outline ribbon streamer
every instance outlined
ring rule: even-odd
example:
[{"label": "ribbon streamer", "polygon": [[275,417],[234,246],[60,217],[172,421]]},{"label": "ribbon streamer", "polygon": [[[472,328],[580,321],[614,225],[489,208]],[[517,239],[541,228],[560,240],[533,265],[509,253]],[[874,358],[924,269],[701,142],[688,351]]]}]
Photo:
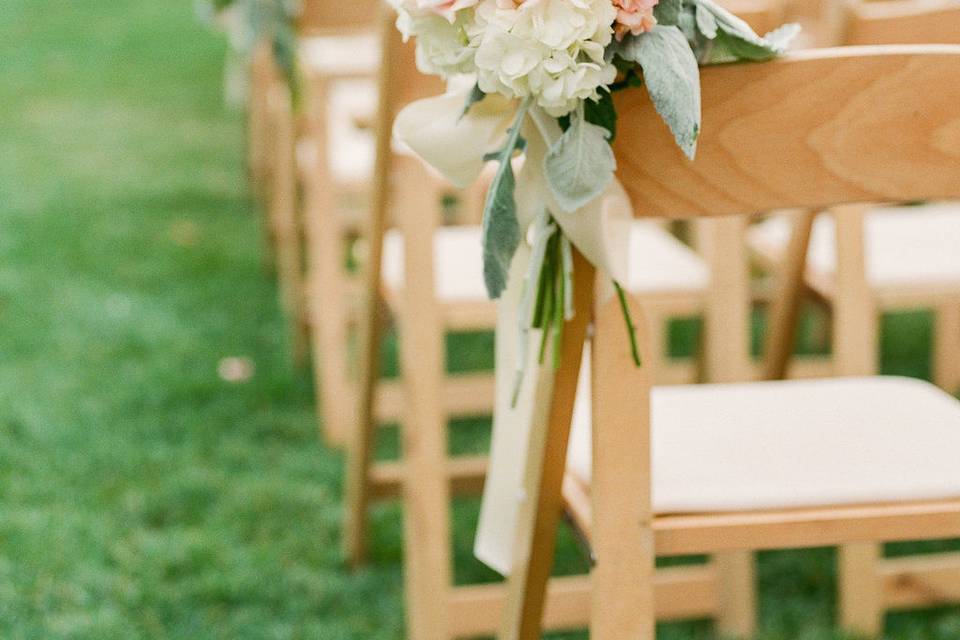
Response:
[{"label": "ribbon streamer", "polygon": [[[506,289],[497,303],[495,394],[491,454],[474,551],[477,558],[503,575],[508,575],[514,563],[514,531],[522,496],[521,489],[530,431],[545,422],[552,394],[554,367],[550,353],[541,365],[535,349],[523,348],[519,328],[525,276],[531,259],[531,247],[522,242],[511,262]],[[569,240],[590,262],[619,282],[627,283],[629,228],[633,218],[629,198],[616,178],[598,198],[575,212],[565,212],[556,204],[545,178],[543,163],[550,146],[563,134],[558,122],[534,106],[522,132],[527,142],[522,165],[517,174],[515,194],[519,224],[525,231],[546,208]],[[491,94],[462,114],[469,92],[453,91],[443,95],[418,101],[406,106],[395,120],[394,135],[424,161],[458,187],[465,187],[478,179],[484,166],[483,155],[499,147],[517,108],[516,102]],[[514,399],[516,371],[526,371],[519,395]],[[537,341],[539,330],[530,331],[530,342]]]}]

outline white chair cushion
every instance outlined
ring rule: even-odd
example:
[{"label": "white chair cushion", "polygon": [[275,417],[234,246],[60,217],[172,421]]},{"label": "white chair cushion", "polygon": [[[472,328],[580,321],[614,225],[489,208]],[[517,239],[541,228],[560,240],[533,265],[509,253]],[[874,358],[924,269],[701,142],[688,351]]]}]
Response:
[{"label": "white chair cushion", "polygon": [[[695,252],[667,232],[650,223],[637,221],[632,227],[630,253],[631,257],[629,290],[643,294],[700,291],[709,285],[709,272],[702,260]],[[436,289],[439,299],[447,301],[486,300],[487,296],[482,274],[482,259],[481,230],[479,226],[440,227],[436,235],[434,249]],[[383,272],[385,282],[390,289],[401,289],[403,282],[403,239],[398,231],[390,231],[385,238]]]},{"label": "white chair cushion", "polygon": [[307,71],[318,74],[332,73],[343,74],[374,74],[379,65],[380,57],[380,45],[376,33],[365,33],[339,36],[315,36],[300,39],[298,46],[298,56],[301,64],[305,65]]},{"label": "white chair cushion", "polygon": [[[864,227],[868,280],[873,288],[900,288],[909,286],[955,284],[960,290],[960,205],[952,203],[907,207],[895,207],[878,209],[867,214]],[[835,223],[830,215],[820,215],[815,222],[808,255],[808,270],[813,284],[833,277],[837,263]],[[775,256],[781,253],[789,239],[791,227],[788,220],[778,215],[755,226],[750,231],[750,243],[766,255]]]},{"label": "white chair cushion", "polygon": [[[481,230],[477,225],[439,226],[434,237],[434,271],[436,296],[443,301],[449,302],[486,300],[487,296],[482,274],[482,257]],[[402,289],[404,280],[404,244],[402,234],[397,230],[390,230],[385,236],[383,253],[382,272],[385,285],[395,291]]]},{"label": "white chair cushion", "polygon": [[341,182],[360,182],[369,178],[372,173],[375,155],[375,141],[371,131],[358,128],[357,118],[372,120],[375,114],[377,98],[376,86],[372,81],[354,80],[332,83],[328,104],[328,118],[327,127],[329,142],[327,150],[329,166],[335,179]]},{"label": "white chair cushion", "polygon": [[636,293],[651,294],[682,291],[683,292],[704,291],[709,287],[710,279],[709,268],[700,255],[665,230],[650,222],[634,222],[631,232],[629,252],[630,257],[628,289]]},{"label": "white chair cushion", "polygon": [[[737,384],[656,387],[652,394],[652,500],[656,513],[693,513],[829,506],[851,504],[951,498],[960,496],[960,403],[932,385],[911,378],[873,377]],[[591,464],[589,373],[581,377],[569,450],[568,472],[589,483]]]}]

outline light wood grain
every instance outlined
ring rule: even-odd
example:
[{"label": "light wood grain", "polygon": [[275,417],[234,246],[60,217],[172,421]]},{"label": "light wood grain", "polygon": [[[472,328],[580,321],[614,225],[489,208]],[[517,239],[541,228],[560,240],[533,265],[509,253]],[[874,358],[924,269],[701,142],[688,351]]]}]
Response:
[{"label": "light wood grain", "polygon": [[[848,48],[797,53],[769,63],[733,65],[702,69],[703,122],[696,161],[688,161],[675,145],[644,91],[623,91],[616,98],[618,112],[627,124],[614,142],[621,176],[638,216],[675,217],[765,212],[781,208],[818,208],[839,203],[866,202],[900,202],[920,199],[960,197],[960,114],[954,106],[960,102],[960,47],[933,46]],[[937,87],[929,92],[917,91],[918,86]]]},{"label": "light wood grain", "polygon": [[351,0],[347,2],[334,2],[330,0],[301,0],[299,14],[297,18],[297,31],[301,36],[322,35],[332,32],[339,33],[353,29],[358,30],[369,29],[371,24],[375,24],[379,11],[379,0]]},{"label": "light wood grain", "polygon": [[[618,101],[621,129],[616,148],[621,176],[639,216],[715,215],[940,197],[960,197],[960,118],[954,108],[960,93],[960,47],[920,47],[916,48],[854,49],[813,52],[764,65],[742,65],[703,71],[705,109],[700,154],[694,163],[683,159],[643,92],[623,92]],[[649,443],[648,381],[633,387],[646,397],[626,399],[609,388],[630,377],[621,355],[604,348],[598,351],[592,367],[608,384],[592,394],[610,394],[604,409],[594,408],[594,477],[601,476],[577,521],[593,527],[592,538],[603,541],[594,572],[594,608],[590,629],[596,638],[617,637],[609,620],[616,620],[629,632],[618,637],[652,638],[653,620],[647,559],[653,557],[646,534],[652,528],[655,552],[663,555],[867,543],[850,549],[875,550],[874,541],[960,536],[960,500],[730,513],[650,516]],[[558,497],[570,416],[571,394],[580,363],[575,349],[565,349],[553,406],[565,409],[545,427],[532,433],[517,542],[517,571],[510,577],[511,590],[501,640],[539,638],[547,573],[552,562]],[[603,334],[618,335],[609,307],[597,321],[594,341],[605,345]],[[867,362],[861,349],[842,356],[851,368]],[[631,516],[616,522],[609,515],[609,504],[626,510]],[[615,443],[633,453],[633,466],[628,465]],[[627,612],[621,600],[635,598],[636,610]],[[621,578],[631,570],[641,588]],[[578,316],[587,306],[578,301]]]},{"label": "light wood grain", "polygon": [[500,640],[535,640],[539,638],[544,605],[545,591],[553,563],[556,533],[563,504],[562,487],[570,426],[585,338],[592,311],[595,270],[579,252],[574,251],[574,318],[565,324],[560,355],[562,365],[556,374],[547,422],[532,429],[527,465],[524,474],[523,500],[518,514],[514,565],[508,580],[509,595],[503,614]]},{"label": "light wood grain", "polygon": [[814,211],[800,211],[793,214],[791,237],[780,262],[776,268],[777,294],[773,299],[769,309],[768,320],[764,342],[764,379],[775,380],[786,378],[793,353],[800,316],[801,294],[805,292],[803,279],[805,272],[810,241],[815,215]]},{"label": "light wood grain", "polygon": [[904,44],[960,44],[960,3],[955,0],[885,0],[881,2],[864,1],[853,3],[849,10],[843,41],[850,45]]},{"label": "light wood grain", "polygon": [[885,606],[890,609],[911,609],[957,603],[960,599],[960,553],[953,552],[883,559],[879,563],[878,571],[882,585],[882,595]]},{"label": "light wood grain", "polygon": [[394,105],[392,97],[396,82],[390,71],[390,63],[400,46],[397,38],[392,31],[392,13],[385,6],[380,10],[379,28],[382,35],[381,67],[378,83],[378,105],[376,139],[376,153],[370,214],[367,222],[366,237],[371,240],[365,266],[363,295],[360,319],[360,359],[358,376],[357,423],[352,431],[347,455],[343,541],[347,561],[354,566],[361,564],[366,556],[366,524],[369,486],[367,479],[376,429],[373,401],[380,367],[382,312],[379,295],[381,284],[382,239],[386,228],[390,194],[389,172],[392,165],[391,127]]},{"label": "light wood grain", "polygon": [[[708,382],[744,382],[753,379],[755,370],[751,357],[750,339],[752,302],[749,267],[744,258],[744,236],[747,220],[744,215],[696,220],[696,229],[700,248],[709,266],[712,279],[706,303],[702,356],[703,370],[702,380]],[[725,637],[747,638],[754,636],[756,623],[756,580],[753,554],[749,551],[723,553],[714,558],[720,583],[720,605],[717,628]]]},{"label": "light wood grain", "polygon": [[660,516],[654,522],[657,553],[661,555],[678,555],[741,549],[776,549],[827,546],[869,540],[902,541],[906,540],[948,538],[960,536],[960,500],[794,510],[692,515]]},{"label": "light wood grain", "polygon": [[938,386],[951,393],[960,390],[960,298],[952,297],[935,306],[933,350],[933,380]]},{"label": "light wood grain", "polygon": [[285,312],[291,344],[291,351],[294,364],[299,366],[305,363],[307,342],[302,249],[295,156],[296,136],[296,124],[290,89],[287,84],[278,82],[271,86],[268,95],[268,106],[273,135],[270,141],[273,147],[270,177],[270,199],[268,207],[268,219],[273,231],[274,247],[281,305]]},{"label": "light wood grain", "polygon": [[[613,297],[598,304],[594,314],[595,331],[592,343],[592,434],[593,468],[592,481],[593,535],[591,539],[595,562],[591,575],[594,582],[590,629],[591,637],[597,640],[655,640],[655,620],[652,584],[655,556],[652,528],[650,433],[650,390],[652,383],[648,370],[634,363],[626,346],[630,341],[619,302]],[[636,301],[629,299],[630,315],[638,327],[638,342],[646,345],[645,318]]]}]

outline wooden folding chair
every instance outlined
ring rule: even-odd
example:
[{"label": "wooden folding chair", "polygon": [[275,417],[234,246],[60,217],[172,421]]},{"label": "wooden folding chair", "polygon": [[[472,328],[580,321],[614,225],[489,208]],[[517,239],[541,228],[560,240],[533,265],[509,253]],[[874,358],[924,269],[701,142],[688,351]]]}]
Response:
[{"label": "wooden folding chair", "polygon": [[[249,116],[249,161],[255,194],[263,203],[266,250],[275,264],[280,290],[281,302],[288,320],[294,362],[299,365],[306,360],[309,329],[309,319],[305,293],[303,229],[299,215],[301,211],[299,174],[302,154],[297,152],[304,135],[305,120],[294,96],[298,91],[301,75],[308,79],[312,88],[311,104],[319,105],[330,98],[325,89],[332,83],[351,79],[372,82],[378,60],[377,43],[373,30],[376,3],[372,0],[339,6],[320,0],[303,1],[297,24],[297,77],[292,80],[280,69],[274,54],[272,42],[263,41],[255,48],[251,63],[251,90]],[[342,125],[349,128],[353,123],[349,120]]]},{"label": "wooden folding chair", "polygon": [[[801,286],[832,306],[870,304],[874,311],[839,311],[838,330],[868,340],[876,337],[875,318],[879,312],[919,308],[934,308],[936,317],[933,351],[933,381],[950,392],[960,390],[960,260],[952,249],[960,240],[960,205],[941,204],[924,208],[921,216],[913,209],[888,209],[870,212],[863,222],[849,216],[838,219],[837,224],[850,226],[863,225],[866,236],[837,229],[826,214],[815,220],[813,214],[799,215],[793,222],[777,217],[755,227],[750,234],[751,245],[758,256],[771,265],[790,263],[785,283],[793,298]],[[838,41],[853,45],[912,44],[917,43],[960,44],[960,3],[954,1],[886,0],[875,2],[861,2],[841,7],[842,11],[826,20]],[[868,294],[858,301],[837,296],[841,270],[837,265],[839,233],[848,233],[856,244],[851,250],[865,255]],[[796,321],[796,314],[779,317],[773,331],[775,344],[769,364],[769,374],[779,377],[786,373]],[[786,249],[790,237],[798,238],[791,252]],[[870,359],[868,374],[876,371],[875,358]],[[847,322],[863,318],[855,327],[847,327]]]},{"label": "wooden folding chair", "polygon": [[[460,409],[486,414],[492,406],[492,378],[482,388],[475,379],[446,376],[442,340],[446,331],[494,327],[494,305],[485,298],[481,269],[479,228],[440,226],[440,199],[450,188],[424,174],[417,161],[393,153],[387,125],[377,124],[377,168],[373,182],[372,214],[366,233],[365,280],[361,331],[359,427],[352,435],[347,464],[347,489],[344,539],[348,558],[354,565],[363,561],[367,536],[366,515],[369,502],[403,493],[405,510],[405,543],[411,638],[452,638],[494,632],[503,595],[503,585],[452,587],[448,514],[451,493],[479,493],[486,467],[484,457],[449,457],[447,451],[447,420]],[[666,362],[664,328],[669,317],[704,314],[713,297],[710,268],[725,274],[722,230],[706,262],[674,238],[649,223],[637,223],[632,238],[635,251],[645,259],[635,266],[629,288],[640,292],[660,331],[658,348],[648,353],[647,365],[667,382],[694,382],[694,368],[681,369]],[[661,618],[718,616],[723,631],[747,636],[754,626],[753,570],[749,553],[727,554],[711,565],[670,570],[662,574]],[[387,308],[397,317],[400,337],[403,455],[401,462],[373,464],[371,452],[377,424],[388,416],[382,382],[378,382],[380,341]],[[390,123],[399,104],[440,92],[434,81],[419,79],[410,62],[410,50],[399,44],[388,17],[379,94],[382,98],[376,123]],[[732,345],[745,345],[749,334],[749,312],[738,322],[707,322],[706,375],[720,379],[747,380],[755,376],[746,346],[738,358],[731,356]],[[586,582],[560,581],[549,623],[555,629],[585,623]],[[748,287],[746,273],[737,272],[725,280],[721,288]],[[727,231],[739,229],[740,220],[725,221]],[[670,265],[671,272],[663,279],[656,267]],[[398,230],[386,233],[392,214]],[[319,214],[331,208],[311,207]]]},{"label": "wooden folding chair", "polygon": [[[954,453],[960,445],[960,403],[930,384],[901,378],[857,378],[660,388],[652,390],[648,370],[633,366],[620,307],[602,288],[594,295],[594,271],[578,254],[575,289],[576,316],[563,331],[563,358],[554,382],[548,420],[530,438],[520,512],[501,640],[539,638],[564,485],[569,504],[587,534],[597,561],[591,573],[590,633],[593,639],[654,638],[654,556],[658,554],[714,553],[722,550],[787,548],[941,538],[960,536],[960,476]],[[702,70],[703,124],[697,160],[690,162],[681,155],[644,92],[622,92],[616,102],[621,121],[629,124],[615,146],[620,173],[638,216],[705,216],[795,208],[811,209],[862,202],[897,202],[960,197],[960,46],[916,46],[836,49],[798,53],[763,65],[733,65]],[[593,322],[589,421],[570,444],[571,463],[565,462],[584,339]],[[859,591],[859,597],[908,597],[890,564],[881,581]],[[648,350],[640,304],[630,301],[643,349]],[[684,435],[693,431],[700,443],[692,448]]]}]

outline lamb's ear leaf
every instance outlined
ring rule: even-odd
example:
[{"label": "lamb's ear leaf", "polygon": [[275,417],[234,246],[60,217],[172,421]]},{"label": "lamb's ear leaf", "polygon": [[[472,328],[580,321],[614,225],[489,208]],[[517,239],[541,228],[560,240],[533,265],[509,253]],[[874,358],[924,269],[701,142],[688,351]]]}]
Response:
[{"label": "lamb's ear leaf", "polygon": [[481,101],[486,97],[486,93],[480,89],[479,84],[475,84],[468,95],[460,116],[461,120],[468,113],[473,105]]},{"label": "lamb's ear leaf", "polygon": [[[747,23],[711,0],[696,0],[696,15],[698,29],[703,36],[714,41],[715,48],[704,62],[713,63],[721,63],[741,60],[760,61],[771,59],[783,53],[787,48],[790,42],[801,30],[798,24],[786,24],[762,37],[756,34]],[[708,13],[714,20],[706,18]]]},{"label": "lamb's ear leaf", "polygon": [[598,101],[588,100],[584,101],[584,115],[587,122],[600,126],[607,130],[609,134],[609,141],[612,143],[616,136],[617,124],[617,114],[614,106],[612,94],[610,92],[601,90],[601,96]]},{"label": "lamb's ear leaf", "polygon": [[718,24],[716,19],[712,13],[702,5],[698,4],[695,11],[695,20],[698,31],[704,36],[709,39],[713,39],[717,36],[718,28]]},{"label": "lamb's ear leaf", "polygon": [[643,80],[657,111],[667,124],[684,153],[690,158],[694,157],[701,124],[701,103],[699,69],[697,60],[686,37],[677,26],[657,26],[652,31],[624,39],[617,53],[622,57],[637,62],[643,70]]},{"label": "lamb's ear leaf", "polygon": [[616,165],[612,150],[608,141],[609,131],[605,127],[586,121],[583,106],[571,114],[568,128],[549,150],[544,160],[544,170],[548,185],[558,205],[566,212],[573,212],[587,204],[602,193],[612,179]]},{"label": "lamb's ear leaf", "polygon": [[483,266],[485,284],[490,298],[498,299],[506,287],[510,264],[521,240],[521,232],[517,215],[515,196],[516,182],[512,167],[511,160],[515,151],[523,148],[525,143],[519,133],[530,104],[528,99],[520,107],[514,122],[509,130],[505,144],[497,153],[487,155],[486,160],[495,160],[499,162],[499,167],[491,183],[486,196],[482,222]]},{"label": "lamb's ear leaf", "polygon": [[658,24],[666,26],[672,26],[677,24],[679,16],[682,10],[682,0],[661,0],[654,8],[654,15]]}]

